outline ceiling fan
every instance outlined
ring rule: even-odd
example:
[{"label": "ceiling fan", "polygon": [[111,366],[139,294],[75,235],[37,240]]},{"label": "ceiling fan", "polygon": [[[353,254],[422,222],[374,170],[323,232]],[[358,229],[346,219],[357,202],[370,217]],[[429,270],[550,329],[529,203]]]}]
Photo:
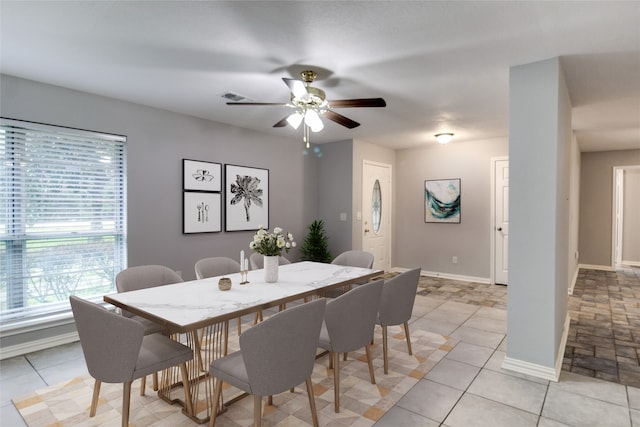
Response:
[{"label": "ceiling fan", "polygon": [[333,111],[334,108],[381,107],[386,107],[386,102],[381,98],[369,98],[336,100],[330,101],[326,99],[326,95],[324,91],[311,85],[317,77],[317,73],[312,70],[307,70],[300,73],[301,80],[286,78],[281,78],[291,91],[291,101],[287,103],[243,102],[227,102],[228,105],[273,106],[281,106],[293,109],[293,113],[276,123],[273,127],[283,127],[289,124],[296,130],[303,122],[303,139],[308,149],[309,145],[309,131],[318,132],[323,129],[324,125],[321,120],[321,116],[326,118],[350,129],[358,127],[359,123]]}]

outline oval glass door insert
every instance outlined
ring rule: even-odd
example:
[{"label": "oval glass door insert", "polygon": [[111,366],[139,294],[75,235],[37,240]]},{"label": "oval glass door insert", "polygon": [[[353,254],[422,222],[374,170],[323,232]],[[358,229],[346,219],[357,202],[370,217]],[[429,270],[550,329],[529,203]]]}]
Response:
[{"label": "oval glass door insert", "polygon": [[380,184],[378,178],[374,183],[372,194],[372,201],[371,205],[372,213],[372,221],[373,233],[378,234],[380,229],[382,209],[382,200],[381,189]]}]

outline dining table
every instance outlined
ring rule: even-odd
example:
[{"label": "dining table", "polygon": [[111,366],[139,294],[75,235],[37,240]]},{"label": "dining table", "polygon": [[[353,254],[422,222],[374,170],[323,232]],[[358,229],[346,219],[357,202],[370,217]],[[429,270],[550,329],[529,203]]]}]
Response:
[{"label": "dining table", "polygon": [[[348,287],[355,283],[363,283],[382,274],[381,270],[307,261],[303,261],[279,266],[278,281],[273,283],[266,283],[263,269],[249,271],[114,294],[105,295],[103,301],[160,324],[169,336],[193,348],[194,358],[188,365],[190,390],[193,401],[191,405],[186,405],[178,371],[174,369],[164,370],[159,383],[158,395],[168,402],[181,404],[185,415],[199,423],[207,423],[211,414],[211,400],[213,385],[209,378],[209,366],[211,361],[227,354],[229,338],[229,320],[275,307],[284,308],[287,303],[320,297],[328,290]],[[218,284],[222,277],[231,279],[231,289],[221,290]],[[188,407],[192,408],[191,412],[186,411]],[[218,405],[224,410],[225,405]]]}]

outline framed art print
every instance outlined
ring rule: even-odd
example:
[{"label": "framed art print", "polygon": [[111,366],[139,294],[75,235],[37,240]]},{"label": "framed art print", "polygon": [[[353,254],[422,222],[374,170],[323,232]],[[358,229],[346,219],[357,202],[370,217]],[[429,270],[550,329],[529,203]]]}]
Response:
[{"label": "framed art print", "polygon": [[425,180],[425,223],[461,223],[461,179],[444,179],[442,180]]},{"label": "framed art print", "polygon": [[221,232],[221,193],[205,192],[193,192],[185,191],[183,194],[183,234],[198,233]]},{"label": "framed art print", "polygon": [[195,160],[183,159],[183,190],[188,191],[199,191],[220,192],[222,188],[222,183],[221,179],[222,175],[221,171],[222,167],[219,163],[199,161]]},{"label": "framed art print", "polygon": [[269,219],[269,170],[265,169],[233,165],[225,164],[225,231],[257,230],[261,225],[268,229]]}]

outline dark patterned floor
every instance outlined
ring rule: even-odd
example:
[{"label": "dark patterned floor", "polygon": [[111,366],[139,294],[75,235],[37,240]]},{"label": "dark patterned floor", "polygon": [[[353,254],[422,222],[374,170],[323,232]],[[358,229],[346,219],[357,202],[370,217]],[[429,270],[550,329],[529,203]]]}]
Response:
[{"label": "dark patterned floor", "polygon": [[572,295],[569,300],[569,308],[571,323],[564,357],[563,370],[640,388],[640,268],[630,268],[612,272],[581,269]]},{"label": "dark patterned floor", "polygon": [[[640,387],[640,268],[636,267],[612,272],[598,270],[580,269],[573,293],[569,298],[570,327],[562,369],[579,374],[635,387]],[[507,286],[465,282],[441,278],[421,277],[418,291],[419,295],[427,296],[471,304],[506,309],[507,301]]]},{"label": "dark patterned floor", "polygon": [[421,276],[419,284],[418,295],[427,296],[475,305],[491,307],[507,310],[507,287],[503,285],[494,285],[471,282],[466,282],[443,278],[426,277]]}]

